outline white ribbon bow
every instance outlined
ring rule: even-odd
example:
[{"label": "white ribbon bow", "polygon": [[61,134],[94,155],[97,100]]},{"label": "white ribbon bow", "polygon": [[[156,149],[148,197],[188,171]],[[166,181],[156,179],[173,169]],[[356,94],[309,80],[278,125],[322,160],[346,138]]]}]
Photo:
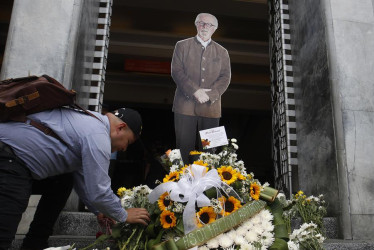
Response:
[{"label": "white ribbon bow", "polygon": [[156,202],[163,193],[168,192],[172,201],[185,203],[187,202],[185,209],[183,213],[184,233],[186,234],[197,228],[196,214],[195,209],[195,204],[199,207],[210,206],[210,200],[203,192],[213,187],[217,189],[217,198],[221,196],[221,190],[226,193],[233,193],[234,196],[239,197],[232,188],[222,181],[216,169],[212,169],[207,172],[206,167],[200,165],[192,164],[189,172],[184,174],[178,182],[169,182],[161,184],[154,189],[149,195],[148,198],[151,203]]}]

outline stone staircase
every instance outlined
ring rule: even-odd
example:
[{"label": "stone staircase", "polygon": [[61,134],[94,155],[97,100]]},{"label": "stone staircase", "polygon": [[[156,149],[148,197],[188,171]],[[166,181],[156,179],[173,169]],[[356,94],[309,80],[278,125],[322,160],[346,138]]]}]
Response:
[{"label": "stone staircase", "polygon": [[[55,235],[50,238],[50,246],[65,246],[74,244],[77,249],[85,247],[91,244],[95,240],[95,236],[99,229],[96,218],[93,214],[86,212],[62,212],[55,226]],[[346,250],[350,249],[359,250],[374,250],[374,240],[344,240],[338,239],[338,233],[337,218],[325,218],[324,223],[328,240],[324,244],[325,250]],[[12,246],[12,250],[19,249],[24,235],[17,235],[15,240]],[[296,228],[300,226],[300,221],[293,221],[292,227]]]}]

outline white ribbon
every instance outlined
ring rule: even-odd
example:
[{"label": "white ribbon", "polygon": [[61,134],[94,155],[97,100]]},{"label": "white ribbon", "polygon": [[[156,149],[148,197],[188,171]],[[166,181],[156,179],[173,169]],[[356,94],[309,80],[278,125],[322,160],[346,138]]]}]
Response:
[{"label": "white ribbon", "polygon": [[207,172],[205,167],[200,165],[192,164],[189,168],[189,172],[184,174],[178,182],[169,182],[161,184],[154,189],[148,196],[149,201],[152,203],[156,202],[163,193],[168,192],[172,201],[185,203],[187,202],[185,209],[183,213],[184,233],[186,234],[197,228],[195,205],[199,207],[210,206],[210,200],[203,192],[213,187],[216,188],[217,194],[217,198],[221,196],[220,190],[227,194],[232,195],[240,199],[236,193],[232,188],[222,181],[216,169],[212,169]]}]

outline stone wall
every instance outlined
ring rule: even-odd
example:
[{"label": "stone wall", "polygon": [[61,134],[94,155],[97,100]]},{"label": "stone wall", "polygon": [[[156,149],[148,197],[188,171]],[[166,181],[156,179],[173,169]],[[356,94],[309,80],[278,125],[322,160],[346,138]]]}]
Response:
[{"label": "stone wall", "polygon": [[324,8],[326,19],[328,54],[330,69],[330,79],[332,88],[333,106],[333,115],[336,138],[338,166],[338,175],[342,214],[341,218],[343,237],[347,239],[371,239],[374,234],[374,173],[373,169],[374,159],[374,86],[373,82],[374,76],[374,0],[324,0]]},{"label": "stone wall", "polygon": [[[15,0],[14,2],[6,47],[2,66],[0,79],[23,77],[29,75],[38,75],[47,74],[61,82],[67,88],[73,88],[78,91],[85,85],[86,81],[91,80],[92,68],[100,3],[100,0]],[[27,232],[28,225],[32,219],[38,199],[38,196],[33,196],[31,205],[25,213],[22,221],[19,227],[18,233],[23,234]],[[78,198],[75,192],[72,192],[65,209],[74,211],[78,210],[79,206]],[[84,97],[79,96],[78,103],[86,107],[89,103],[84,103]]]},{"label": "stone wall", "polygon": [[329,80],[329,71],[326,48],[325,25],[324,17],[321,6],[321,0],[299,0],[295,1],[289,1],[292,53],[294,76],[295,99],[298,147],[298,170],[299,188],[309,195],[313,195],[324,194],[329,202],[328,211],[330,216],[335,216],[339,214],[339,197],[335,155],[335,143],[332,114],[331,95],[331,90]]},{"label": "stone wall", "polygon": [[297,123],[299,174],[300,188],[311,194],[325,193],[329,204],[329,213],[339,215],[340,222],[340,236],[346,239],[370,239],[374,233],[374,173],[373,169],[374,155],[374,103],[373,99],[374,87],[373,81],[374,77],[374,0],[369,0],[290,0],[291,35],[295,78],[296,117]]}]

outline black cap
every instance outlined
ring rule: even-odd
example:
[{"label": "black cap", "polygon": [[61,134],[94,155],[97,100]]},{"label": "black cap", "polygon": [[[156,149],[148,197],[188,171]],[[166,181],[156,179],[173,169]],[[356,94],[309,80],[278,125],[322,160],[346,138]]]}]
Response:
[{"label": "black cap", "polygon": [[110,112],[113,114],[117,117],[119,118],[126,123],[133,132],[137,139],[141,134],[142,130],[142,120],[140,114],[135,110],[128,108],[121,108]]}]

